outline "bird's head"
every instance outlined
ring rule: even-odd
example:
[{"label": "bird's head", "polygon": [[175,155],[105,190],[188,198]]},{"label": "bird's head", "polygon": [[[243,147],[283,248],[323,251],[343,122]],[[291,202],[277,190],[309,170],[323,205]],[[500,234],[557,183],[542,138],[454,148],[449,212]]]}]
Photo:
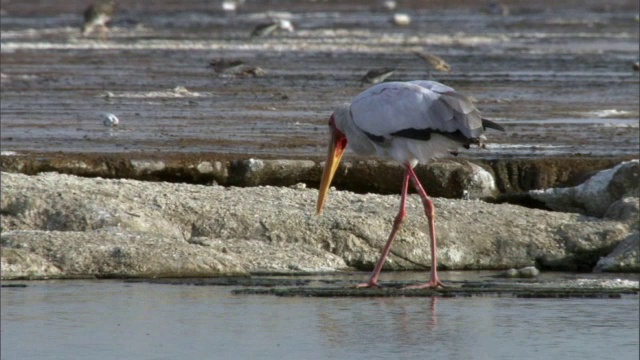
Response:
[{"label": "bird's head", "polygon": [[328,153],[323,172],[321,182],[319,189],[319,194],[317,202],[317,214],[321,214],[331,182],[340,163],[342,157],[347,146],[347,139],[344,133],[337,127],[336,120],[336,114],[339,118],[343,113],[336,111],[331,116],[329,120],[330,144],[329,142]]}]

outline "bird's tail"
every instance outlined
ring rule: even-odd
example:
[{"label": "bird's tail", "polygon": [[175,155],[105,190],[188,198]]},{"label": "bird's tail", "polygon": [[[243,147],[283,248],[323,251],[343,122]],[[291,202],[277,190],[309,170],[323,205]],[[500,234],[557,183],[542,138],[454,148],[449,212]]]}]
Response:
[{"label": "bird's tail", "polygon": [[483,129],[491,128],[492,129],[504,132],[505,130],[502,126],[494,122],[484,118],[482,118],[482,123]]}]

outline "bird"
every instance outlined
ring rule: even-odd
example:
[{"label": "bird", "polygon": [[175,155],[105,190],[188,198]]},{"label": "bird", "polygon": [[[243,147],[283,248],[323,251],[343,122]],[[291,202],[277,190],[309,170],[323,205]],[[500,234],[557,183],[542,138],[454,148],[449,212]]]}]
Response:
[{"label": "bird", "polygon": [[260,24],[255,27],[251,34],[251,37],[264,37],[269,35],[273,33],[277,30],[285,30],[293,33],[294,29],[293,25],[290,20],[284,19],[271,19],[271,21],[267,23]]},{"label": "bird", "polygon": [[397,4],[395,0],[386,0],[382,2],[382,6],[387,10],[392,11],[397,7]]},{"label": "bird", "polygon": [[102,113],[103,125],[106,127],[115,127],[119,124],[119,120],[114,114],[108,113],[104,113],[103,115]]},{"label": "bird", "polygon": [[368,281],[356,287],[378,287],[378,277],[405,216],[405,207],[409,182],[411,182],[421,198],[429,224],[432,259],[430,279],[427,283],[411,286],[411,288],[436,288],[443,285],[437,274],[436,234],[435,229],[435,209],[414,171],[415,166],[456,151],[460,146],[468,148],[472,144],[484,147],[484,130],[489,128],[504,132],[503,126],[482,117],[469,98],[459,93],[450,87],[435,81],[416,80],[407,82],[388,82],[372,86],[355,97],[351,103],[343,104],[335,108],[329,119],[330,144],[319,188],[316,212],[321,216],[331,182],[348,145],[354,152],[364,155],[376,155],[382,158],[395,160],[403,164],[404,173],[399,212],[396,217],[390,235],[378,261]]},{"label": "bird", "polygon": [[237,72],[234,74],[237,76],[245,78],[254,77],[262,77],[266,75],[267,74],[265,70],[257,66],[248,66],[241,69]]},{"label": "bird", "polygon": [[404,13],[396,13],[391,17],[390,22],[393,24],[397,26],[406,26],[410,25],[411,21],[411,19],[409,15]]},{"label": "bird", "polygon": [[509,6],[503,3],[493,1],[489,3],[488,10],[489,13],[494,15],[509,16],[510,14],[510,10]]},{"label": "bird", "polygon": [[237,10],[238,6],[240,6],[244,4],[245,0],[223,0],[221,6],[223,11],[228,12],[234,12]]},{"label": "bird", "polygon": [[218,58],[210,60],[209,67],[213,68],[215,72],[219,73],[228,72],[232,72],[239,69],[245,65],[244,61],[236,59],[231,59]]},{"label": "bird", "polygon": [[107,23],[111,20],[117,9],[117,2],[114,0],[100,0],[89,6],[84,12],[84,22],[81,31],[82,35],[86,37],[98,26],[100,29],[100,36],[102,40],[106,39],[108,30]]},{"label": "bird", "polygon": [[443,59],[439,56],[420,51],[414,51],[413,53],[420,58],[427,64],[428,68],[428,75],[431,79],[431,69],[440,72],[451,72],[451,66]]},{"label": "bird", "polygon": [[361,87],[366,83],[372,84],[376,84],[382,82],[394,73],[395,68],[384,67],[384,68],[372,69],[365,74],[361,79]]}]

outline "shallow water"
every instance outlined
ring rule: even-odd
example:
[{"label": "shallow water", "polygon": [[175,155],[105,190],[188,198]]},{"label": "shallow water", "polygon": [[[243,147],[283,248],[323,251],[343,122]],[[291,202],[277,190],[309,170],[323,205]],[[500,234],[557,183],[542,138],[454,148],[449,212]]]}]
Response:
[{"label": "shallow water", "polygon": [[274,359],[410,359],[421,358],[470,359],[637,359],[639,352],[638,327],[638,296],[626,296],[621,299],[520,299],[509,297],[434,298],[288,298],[270,296],[231,295],[232,287],[163,285],[114,281],[30,281],[27,288],[3,288],[1,292],[2,359],[108,359],[119,358],[162,359],[188,358],[251,359],[255,358]]},{"label": "shallow water", "polygon": [[[410,80],[428,77],[425,66],[411,51],[425,50],[443,57],[454,67],[452,73],[432,73],[435,78],[474,98],[483,115],[506,125],[507,133],[488,133],[492,148],[467,154],[478,157],[530,157],[549,155],[627,155],[639,152],[639,76],[630,67],[638,58],[638,1],[620,1],[604,7],[600,1],[562,2],[539,2],[511,1],[511,15],[501,16],[490,13],[486,5],[473,1],[430,2],[427,8],[422,1],[402,1],[396,11],[407,13],[413,18],[410,26],[398,27],[388,22],[392,15],[374,2],[248,2],[235,13],[224,13],[217,2],[178,2],[169,0],[122,4],[107,41],[79,37],[80,14],[87,2],[57,0],[39,6],[11,0],[2,2],[1,47],[1,138],[3,151],[128,152],[161,152],[247,154],[304,157],[324,155],[326,119],[334,106],[350,99],[363,89],[359,80],[369,69],[388,66],[398,69],[389,80]],[[246,78],[229,74],[216,75],[207,65],[211,58],[237,58],[267,71],[264,77]],[[294,21],[297,31],[254,40],[248,36],[255,25],[265,21],[271,10]],[[112,112],[120,118],[121,126],[115,129],[103,128],[99,113]],[[182,85],[187,91],[175,90]]]}]

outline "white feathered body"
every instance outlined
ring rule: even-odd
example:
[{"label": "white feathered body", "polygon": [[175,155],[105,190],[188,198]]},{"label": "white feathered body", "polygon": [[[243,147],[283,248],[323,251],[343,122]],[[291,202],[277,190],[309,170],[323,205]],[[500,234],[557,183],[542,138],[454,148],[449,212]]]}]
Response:
[{"label": "white feathered body", "polygon": [[106,127],[114,127],[118,125],[119,124],[119,120],[114,114],[108,113],[104,113],[103,115],[102,113],[103,125]]},{"label": "white feathered body", "polygon": [[458,93],[453,89],[438,82],[420,80],[407,82],[389,82],[374,86],[357,95],[350,104],[345,104],[334,109],[335,127],[345,135],[351,149],[360,154],[376,154],[381,157],[394,159],[402,163],[410,163],[412,167],[419,163],[425,163],[435,158],[448,155],[462,146],[481,142],[483,129],[483,118],[468,98]]}]

